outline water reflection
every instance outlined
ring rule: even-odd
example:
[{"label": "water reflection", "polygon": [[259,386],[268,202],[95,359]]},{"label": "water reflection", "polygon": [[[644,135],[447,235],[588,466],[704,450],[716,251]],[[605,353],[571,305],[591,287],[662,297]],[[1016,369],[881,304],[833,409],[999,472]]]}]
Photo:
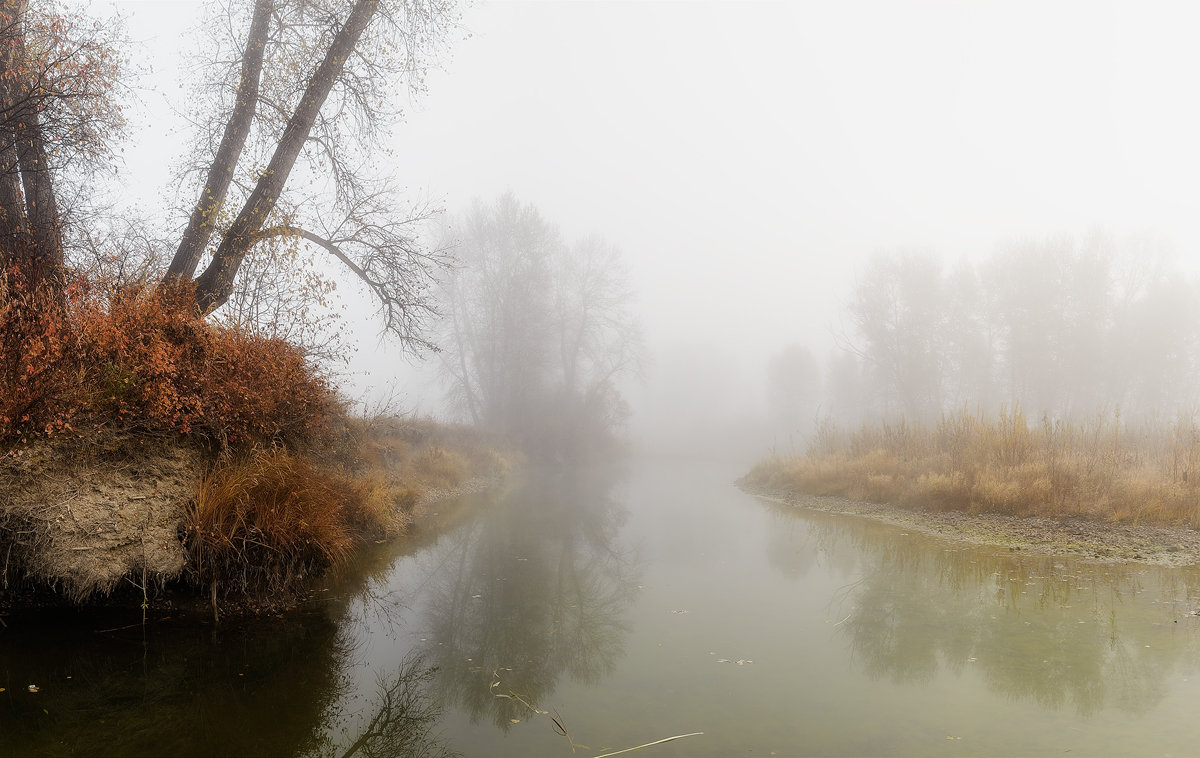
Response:
[{"label": "water reflection", "polygon": [[767,549],[769,563],[786,577],[799,578],[816,564],[826,564],[848,579],[831,610],[839,633],[848,640],[857,664],[871,676],[897,683],[930,683],[944,668],[959,676],[980,676],[990,689],[1011,699],[1028,700],[1050,709],[1070,708],[1085,717],[1109,706],[1134,714],[1151,710],[1165,697],[1168,675],[1195,669],[1200,658],[1191,610],[1196,607],[1200,572],[1135,565],[1097,564],[947,542],[861,519],[775,507]]},{"label": "water reflection", "polygon": [[55,755],[173,756],[266,755],[349,756],[353,755],[446,756],[429,731],[439,714],[427,693],[433,670],[414,657],[379,681],[375,698],[355,706],[354,719],[347,711],[349,681],[343,674],[357,663],[357,653],[342,623],[346,603],[336,602],[317,611],[211,627],[195,621],[161,620],[142,630],[138,624],[128,628],[128,614],[37,613],[10,616],[0,640],[0,756]]},{"label": "water reflection", "polygon": [[610,673],[624,648],[629,629],[625,617],[638,583],[639,568],[631,552],[618,547],[617,537],[628,512],[615,496],[612,472],[594,471],[533,477],[517,491],[495,494],[497,501],[485,507],[483,516],[445,541],[438,563],[445,569],[434,578],[426,655],[439,666],[438,688],[443,698],[467,711],[475,721],[485,717],[504,729],[542,709],[561,677],[589,684]]},{"label": "water reflection", "polygon": [[375,758],[449,758],[456,755],[438,743],[432,731],[440,712],[432,703],[427,688],[437,670],[426,666],[418,656],[407,659],[391,676],[378,676],[374,696],[364,710],[356,706],[353,712],[344,704],[334,704],[321,719],[326,727],[357,722],[357,729],[341,728],[336,739],[328,736],[336,732],[329,732],[308,755],[317,758]]}]

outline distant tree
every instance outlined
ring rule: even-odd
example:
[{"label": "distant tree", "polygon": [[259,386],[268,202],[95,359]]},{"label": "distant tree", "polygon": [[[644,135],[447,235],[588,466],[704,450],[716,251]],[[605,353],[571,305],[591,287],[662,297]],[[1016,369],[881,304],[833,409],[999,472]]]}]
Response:
[{"label": "distant tree", "polygon": [[770,359],[767,371],[767,401],[775,426],[789,434],[807,435],[817,418],[822,389],[821,370],[810,349],[805,346],[794,344],[786,347]]},{"label": "distant tree", "polygon": [[844,350],[835,350],[826,361],[825,403],[827,407],[822,415],[823,419],[828,419],[839,425],[853,428],[859,425],[869,416],[872,409],[864,367],[856,353]]},{"label": "distant tree", "polygon": [[911,418],[927,418],[941,411],[943,392],[945,306],[941,263],[934,257],[908,254],[893,258],[879,257],[872,262],[856,286],[850,307],[857,337],[852,346],[874,373],[883,394],[884,413],[901,413]]},{"label": "distant tree", "polygon": [[451,224],[459,264],[444,277],[442,299],[445,318],[443,367],[451,380],[451,399],[477,424],[507,431],[517,429],[534,417],[539,402],[549,394],[548,375],[553,356],[550,350],[552,336],[552,260],[560,255],[563,245],[556,230],[545,221],[534,207],[520,204],[513,195],[504,195],[490,206],[477,199],[468,213]]},{"label": "distant tree", "polygon": [[959,410],[963,408],[981,410],[994,408],[997,404],[996,373],[999,369],[996,341],[984,304],[986,300],[984,287],[975,268],[963,262],[954,268],[945,281],[945,306],[944,333],[942,337],[943,367],[943,406],[947,409]]},{"label": "distant tree", "polygon": [[632,293],[618,250],[599,237],[590,237],[571,247],[563,243],[557,229],[545,221],[535,208],[508,194],[489,204],[478,201],[450,226],[460,263],[442,281],[443,343],[442,367],[450,382],[451,400],[476,423],[514,436],[531,445],[563,455],[607,435],[624,420],[625,405],[616,387],[618,378],[638,368],[642,351],[640,333],[631,312]]},{"label": "distant tree", "polygon": [[[1176,264],[1153,242],[1127,247],[1095,233],[1082,238],[1060,237],[1007,244],[978,266],[959,264],[947,278],[936,264],[909,256],[876,259],[859,283],[849,308],[857,330],[848,347],[863,360],[883,402],[877,411],[926,418],[948,409],[992,410],[1020,408],[1028,414],[1079,420],[1101,412],[1163,417],[1194,410],[1200,397],[1200,318],[1197,314],[1197,284],[1182,276]],[[840,391],[841,380],[833,379],[831,363],[830,391]]]},{"label": "distant tree", "polygon": [[1071,238],[1057,238],[1039,242],[1024,242],[1006,247],[984,264],[983,273],[989,295],[989,317],[992,322],[1002,360],[1004,395],[1010,405],[1019,405],[1029,412],[1090,415],[1105,399],[1115,399],[1103,384],[1108,368],[1108,342],[1112,324],[1112,250],[1095,240],[1080,248]]},{"label": "distant tree", "polygon": [[592,235],[561,251],[554,270],[554,318],[552,323],[556,336],[560,375],[559,434],[560,439],[600,439],[625,421],[628,409],[615,384],[622,376],[640,371],[643,355],[641,328],[632,313],[634,295],[629,274],[617,248],[600,236]]}]

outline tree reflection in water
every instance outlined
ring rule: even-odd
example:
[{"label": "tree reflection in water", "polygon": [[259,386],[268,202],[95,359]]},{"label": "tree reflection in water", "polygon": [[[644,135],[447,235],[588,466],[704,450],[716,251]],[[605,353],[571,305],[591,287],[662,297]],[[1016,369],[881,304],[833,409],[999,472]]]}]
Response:
[{"label": "tree reflection in water", "polygon": [[1178,669],[1195,670],[1200,648],[1189,616],[1200,594],[1200,573],[1193,569],[1095,563],[974,546],[906,533],[900,528],[859,518],[773,507],[776,511],[768,546],[768,561],[785,576],[797,580],[819,561],[837,569],[850,580],[836,610],[838,629],[849,641],[861,666],[870,676],[898,683],[931,681],[945,669],[959,676],[976,672],[993,691],[1055,709],[1070,707],[1085,717],[1109,706],[1137,714],[1154,708],[1165,697],[1167,676]]},{"label": "tree reflection in water", "polygon": [[344,728],[336,741],[327,734],[309,755],[324,758],[446,758],[456,755],[438,743],[432,731],[440,712],[429,695],[429,684],[437,672],[418,657],[409,657],[390,677],[378,677],[375,696],[365,708],[349,714],[344,706],[332,706],[322,721],[328,726],[349,723],[357,723],[359,728],[352,730]]},{"label": "tree reflection in water", "polygon": [[487,716],[502,730],[542,709],[562,675],[581,683],[593,683],[611,671],[623,650],[628,629],[625,617],[638,583],[639,568],[631,553],[617,547],[617,537],[628,512],[613,496],[612,472],[594,471],[530,476],[528,483],[498,494],[479,520],[446,540],[441,563],[445,567],[434,588],[427,655],[440,666],[437,687],[444,702],[458,704],[476,720]]}]

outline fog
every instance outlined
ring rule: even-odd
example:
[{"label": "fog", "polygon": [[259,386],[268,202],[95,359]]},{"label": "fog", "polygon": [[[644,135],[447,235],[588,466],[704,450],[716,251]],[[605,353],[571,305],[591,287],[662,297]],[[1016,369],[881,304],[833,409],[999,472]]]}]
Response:
[{"label": "fog", "polygon": [[[991,410],[1015,406],[1059,416],[1115,411],[1164,416],[1192,409],[1199,350],[1192,282],[1199,260],[1200,102],[1192,94],[1200,53],[1193,40],[1200,9],[1189,3],[905,3],[481,2],[463,10],[461,34],[395,130],[389,160],[406,192],[447,209],[427,230],[430,245],[452,233],[454,215],[507,194],[535,209],[568,242],[600,234],[627,266],[645,351],[640,376],[620,380],[635,444],[657,451],[758,453],[801,446],[820,416],[851,424],[878,415],[930,416],[952,408]],[[141,127],[125,150],[124,182],[133,203],[151,209],[172,187],[166,156],[177,155],[188,105],[178,53],[194,46],[185,31],[199,19],[197,2],[112,2],[128,19],[135,61],[149,67],[129,120]],[[379,340],[368,301],[348,282],[341,289],[356,351],[342,377],[349,395],[370,400],[397,393],[404,408],[454,418],[438,356],[418,360]],[[1018,332],[1047,338],[1017,351]]]}]

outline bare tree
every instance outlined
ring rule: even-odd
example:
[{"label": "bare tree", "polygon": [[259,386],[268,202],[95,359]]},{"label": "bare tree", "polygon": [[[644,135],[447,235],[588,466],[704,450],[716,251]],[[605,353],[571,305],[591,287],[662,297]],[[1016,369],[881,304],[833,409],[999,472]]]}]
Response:
[{"label": "bare tree", "polygon": [[[208,314],[231,300],[246,256],[272,242],[299,243],[326,254],[358,279],[378,303],[385,329],[411,348],[432,348],[422,331],[432,312],[429,274],[449,261],[446,250],[424,248],[417,240],[418,225],[435,211],[427,206],[405,207],[394,184],[370,169],[394,111],[388,97],[401,81],[416,90],[456,22],[454,3],[441,0],[255,0],[245,20],[245,6],[226,7],[218,18],[226,24],[212,24],[218,40],[205,109],[198,119],[201,137],[191,167],[204,178],[166,279],[195,281],[197,305]],[[212,114],[222,114],[224,128],[214,128]],[[300,186],[314,189],[297,190],[288,180],[298,174]],[[222,135],[215,147],[207,139],[215,133]],[[245,21],[243,34],[236,31],[238,20]],[[207,254],[208,264],[196,274]]]},{"label": "bare tree", "polygon": [[821,370],[810,349],[804,345],[794,344],[786,347],[770,359],[767,372],[767,401],[778,429],[790,435],[796,433],[806,436],[816,421],[820,402],[822,387]]},{"label": "bare tree", "polygon": [[441,364],[451,380],[451,397],[474,423],[509,432],[517,430],[532,417],[541,399],[545,398],[550,367],[552,260],[558,257],[563,246],[557,232],[531,205],[522,205],[513,195],[504,195],[491,205],[477,200],[470,211],[451,225],[460,264],[444,278],[442,290],[446,350]]},{"label": "bare tree", "polygon": [[491,205],[479,202],[453,226],[461,264],[443,280],[444,342],[443,368],[451,384],[452,399],[474,422],[514,435],[533,447],[565,454],[607,437],[624,419],[628,411],[617,387],[619,377],[639,370],[644,352],[640,330],[632,312],[633,292],[618,250],[598,235],[565,246],[555,228],[545,222],[532,206],[523,205],[507,194]]},{"label": "bare tree", "polygon": [[856,348],[863,360],[874,370],[882,390],[885,413],[902,413],[912,418],[926,418],[940,412],[942,399],[942,343],[944,310],[942,304],[943,279],[940,262],[931,256],[906,255],[895,258],[881,257],[874,260],[856,287],[850,309],[860,340]]}]

